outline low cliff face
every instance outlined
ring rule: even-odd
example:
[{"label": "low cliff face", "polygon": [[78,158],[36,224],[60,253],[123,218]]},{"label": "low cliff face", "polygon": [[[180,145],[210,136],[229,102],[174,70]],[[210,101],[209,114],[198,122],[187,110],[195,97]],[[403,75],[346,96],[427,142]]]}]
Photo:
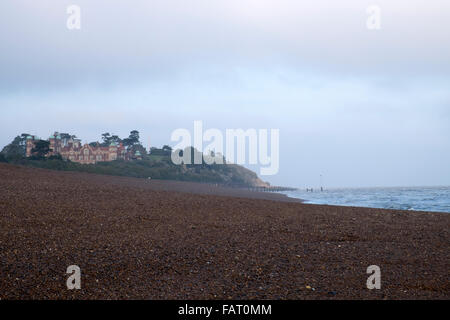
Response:
[{"label": "low cliff face", "polygon": [[232,164],[228,164],[231,178],[234,178],[235,176],[240,177],[240,178],[242,182],[242,186],[255,187],[270,187],[270,184],[261,180],[257,175],[256,173],[246,168],[239,165]]}]

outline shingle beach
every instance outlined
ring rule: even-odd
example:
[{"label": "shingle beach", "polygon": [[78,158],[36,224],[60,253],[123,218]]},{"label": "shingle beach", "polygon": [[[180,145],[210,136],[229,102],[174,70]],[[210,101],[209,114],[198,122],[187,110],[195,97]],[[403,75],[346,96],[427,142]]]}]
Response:
[{"label": "shingle beach", "polygon": [[[0,299],[450,299],[450,214],[303,204],[279,194],[259,193],[192,183],[161,181],[47,170],[0,164]],[[372,264],[381,268],[381,290],[370,290],[366,288],[367,268]],[[81,268],[81,290],[68,290],[66,268],[75,264]]]}]

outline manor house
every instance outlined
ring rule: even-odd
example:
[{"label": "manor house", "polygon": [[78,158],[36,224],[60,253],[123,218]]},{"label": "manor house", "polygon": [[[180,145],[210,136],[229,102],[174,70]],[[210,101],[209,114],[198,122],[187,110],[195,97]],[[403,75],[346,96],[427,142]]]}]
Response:
[{"label": "manor house", "polygon": [[[112,142],[108,147],[103,147],[98,144],[94,146],[87,144],[82,145],[80,139],[70,138],[63,138],[57,133],[54,135],[50,136],[48,140],[50,144],[51,152],[46,156],[59,155],[64,159],[83,164],[93,164],[100,162],[112,161],[121,159],[126,161],[135,159],[139,160],[143,158],[141,154],[138,150],[134,154],[125,147],[124,147],[122,143],[118,144]],[[39,140],[36,136],[28,136],[26,142],[26,156],[28,157],[32,156],[32,149],[34,148],[34,144]]]}]

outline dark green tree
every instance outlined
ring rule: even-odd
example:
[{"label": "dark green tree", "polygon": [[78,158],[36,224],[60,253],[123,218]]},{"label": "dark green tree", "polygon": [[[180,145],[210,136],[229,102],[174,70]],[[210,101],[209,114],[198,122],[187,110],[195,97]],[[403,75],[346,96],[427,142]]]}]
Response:
[{"label": "dark green tree", "polygon": [[103,143],[100,145],[104,147],[107,146],[108,146],[113,142],[114,142],[118,144],[122,142],[122,138],[121,140],[120,137],[116,135],[112,135],[109,133],[106,133],[102,134],[102,139]]},{"label": "dark green tree", "polygon": [[13,141],[2,149],[1,153],[6,159],[13,160],[18,160],[26,156],[26,138],[30,135],[26,133],[24,133],[19,136],[15,137]]},{"label": "dark green tree", "polygon": [[135,155],[136,151],[139,151],[143,156],[147,155],[147,150],[140,144],[138,144],[133,146],[128,150],[131,151],[133,155],[134,153]]},{"label": "dark green tree", "polygon": [[172,152],[172,148],[170,146],[166,145],[165,144],[162,148],[162,149],[165,154],[169,154],[169,156]]},{"label": "dark green tree", "polygon": [[122,138],[121,140],[120,137],[116,135],[112,135],[109,140],[109,143],[114,142],[117,144],[121,143],[122,142]]},{"label": "dark green tree", "polygon": [[52,151],[49,146],[50,146],[50,141],[40,140],[36,142],[35,141],[34,147],[31,151],[34,158],[41,159],[43,159],[48,153]]},{"label": "dark green tree", "polygon": [[140,141],[139,131],[135,130],[133,130],[132,132],[131,130],[129,137],[124,139],[123,141],[124,145],[128,147],[141,144]]},{"label": "dark green tree", "polygon": [[134,130],[130,132],[129,138],[136,143],[137,143],[141,142],[139,141],[140,137],[139,135],[139,131],[135,130]]},{"label": "dark green tree", "polygon": [[100,136],[102,136],[102,142],[103,140],[102,146],[108,146],[110,143],[111,136],[109,132],[105,133],[104,133]]}]

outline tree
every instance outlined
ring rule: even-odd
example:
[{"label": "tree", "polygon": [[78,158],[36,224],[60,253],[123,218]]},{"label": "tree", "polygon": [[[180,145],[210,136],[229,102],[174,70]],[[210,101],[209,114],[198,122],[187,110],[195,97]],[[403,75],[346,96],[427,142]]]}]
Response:
[{"label": "tree", "polygon": [[136,144],[140,143],[139,138],[140,140],[139,131],[135,130],[134,130],[130,132],[129,139],[131,140]]},{"label": "tree", "polygon": [[121,143],[122,142],[122,138],[121,140],[120,137],[116,135],[112,135],[109,140],[109,143],[114,142],[117,144]]},{"label": "tree", "polygon": [[131,130],[129,137],[124,139],[123,141],[124,145],[128,147],[136,145],[140,145],[141,144],[139,140],[140,139],[139,132],[140,131],[134,130],[132,132]]},{"label": "tree", "polygon": [[43,140],[38,140],[40,141],[35,142],[34,147],[31,151],[33,156],[36,158],[41,159],[43,159],[49,152],[54,151],[49,147],[51,142]]},{"label": "tree", "polygon": [[133,146],[128,150],[133,154],[135,154],[137,150],[138,151],[144,156],[145,155],[147,155],[147,150],[140,144],[138,144]]},{"label": "tree", "polygon": [[170,154],[172,153],[172,148],[170,146],[166,145],[165,144],[162,148],[162,150],[165,152],[163,153]]},{"label": "tree", "polygon": [[15,137],[13,141],[2,149],[1,153],[6,159],[13,160],[17,160],[22,158],[25,157],[26,153],[26,138],[30,135],[26,133],[23,133],[19,136]]},{"label": "tree", "polygon": [[110,140],[111,136],[109,132],[105,133],[104,133],[100,136],[102,136],[102,142],[103,140],[102,146],[106,146],[110,144]]},{"label": "tree", "polygon": [[105,133],[103,134],[102,135],[103,144],[102,142],[101,146],[106,147],[104,146],[108,146],[113,142],[115,142],[117,144],[121,143],[122,141],[119,136],[115,135],[111,135],[110,133]]}]

